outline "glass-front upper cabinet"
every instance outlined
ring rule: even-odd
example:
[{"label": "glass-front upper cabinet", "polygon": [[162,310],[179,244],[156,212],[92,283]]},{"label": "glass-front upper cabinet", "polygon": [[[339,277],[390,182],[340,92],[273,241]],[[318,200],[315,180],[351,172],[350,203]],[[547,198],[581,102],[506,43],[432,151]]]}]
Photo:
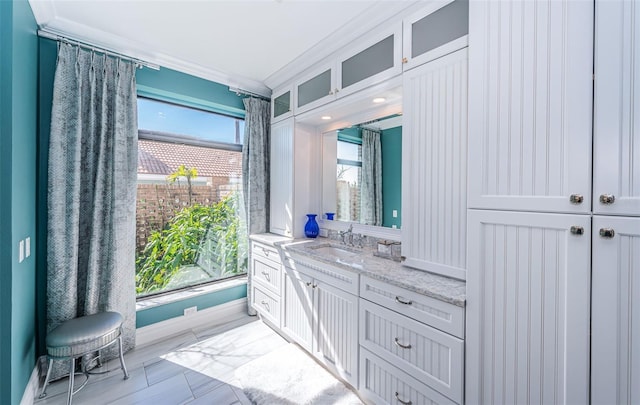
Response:
[{"label": "glass-front upper cabinet", "polygon": [[272,97],[271,107],[272,115],[272,122],[277,122],[283,119],[288,118],[293,115],[292,90],[291,86],[287,86],[286,88],[278,90],[273,92]]},{"label": "glass-front upper cabinet", "polygon": [[469,7],[468,0],[450,0],[430,3],[427,7],[405,19],[403,23],[403,53],[404,71],[455,51],[468,45],[469,17]]},{"label": "glass-front upper cabinet", "polygon": [[337,64],[337,97],[341,97],[393,77],[401,73],[402,69],[401,63],[402,59],[401,38],[402,32],[400,24],[396,24],[388,29],[379,31],[373,36],[367,35],[364,40],[357,41],[355,46],[351,46],[339,54]]},{"label": "glass-front upper cabinet", "polygon": [[324,65],[318,69],[307,75],[297,82],[295,86],[295,109],[297,114],[310,110],[335,99],[335,67],[333,63],[332,64]]}]

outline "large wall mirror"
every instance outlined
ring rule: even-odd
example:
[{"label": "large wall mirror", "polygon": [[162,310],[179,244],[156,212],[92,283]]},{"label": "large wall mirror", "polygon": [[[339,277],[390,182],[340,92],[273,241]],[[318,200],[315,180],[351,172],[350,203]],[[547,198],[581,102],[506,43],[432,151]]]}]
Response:
[{"label": "large wall mirror", "polygon": [[402,123],[402,116],[397,114],[380,118],[323,133],[323,217],[328,220],[327,214],[336,221],[345,221],[374,226],[401,229],[401,201]]}]

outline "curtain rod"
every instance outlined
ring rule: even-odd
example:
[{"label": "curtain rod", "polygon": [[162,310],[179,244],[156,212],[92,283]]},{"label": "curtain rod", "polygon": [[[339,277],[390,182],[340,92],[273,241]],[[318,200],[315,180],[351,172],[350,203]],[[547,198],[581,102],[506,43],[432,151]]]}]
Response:
[{"label": "curtain rod", "polygon": [[44,30],[38,30],[37,34],[40,37],[79,46],[80,47],[87,48],[95,52],[99,52],[111,56],[130,61],[141,67],[146,67],[155,70],[159,70],[161,66],[148,62],[142,60],[100,47],[78,40]]},{"label": "curtain rod", "polygon": [[260,94],[234,87],[229,87],[229,91],[236,93],[236,95],[240,96],[241,95],[247,95],[247,96],[259,98],[270,102],[270,98]]}]

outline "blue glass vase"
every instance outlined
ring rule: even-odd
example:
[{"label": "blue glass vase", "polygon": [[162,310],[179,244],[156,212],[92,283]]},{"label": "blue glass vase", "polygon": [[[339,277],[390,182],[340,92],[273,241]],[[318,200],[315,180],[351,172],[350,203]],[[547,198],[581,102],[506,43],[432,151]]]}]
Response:
[{"label": "blue glass vase", "polygon": [[307,214],[308,219],[305,225],[304,230],[305,236],[309,238],[315,238],[318,236],[319,232],[319,226],[316,220],[316,214]]}]

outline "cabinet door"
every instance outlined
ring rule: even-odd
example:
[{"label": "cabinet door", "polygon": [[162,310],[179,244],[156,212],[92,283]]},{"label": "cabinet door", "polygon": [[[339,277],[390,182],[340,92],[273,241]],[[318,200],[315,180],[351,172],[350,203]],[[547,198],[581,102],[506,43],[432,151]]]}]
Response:
[{"label": "cabinet door", "polygon": [[273,233],[286,236],[293,236],[293,149],[294,119],[291,118],[272,125],[271,129],[270,162],[271,179],[270,186],[270,231]]},{"label": "cabinet door", "polygon": [[297,82],[295,86],[295,113],[299,114],[317,107],[335,99],[336,80],[335,75],[335,68],[334,63],[325,65],[314,71]]},{"label": "cabinet door", "polygon": [[404,71],[410,69],[453,52],[468,45],[468,1],[462,0],[446,0],[442,1],[428,2],[425,8],[403,20],[403,41]]},{"label": "cabinet door", "polygon": [[402,253],[406,258],[405,265],[457,278],[464,279],[466,266],[467,138],[467,50],[463,49],[405,73],[403,84],[404,99],[402,169],[402,210],[403,214]]},{"label": "cabinet door", "polygon": [[[607,404],[640,404],[640,310],[640,231],[640,218],[593,216],[593,247],[592,336],[591,398],[594,405]],[[614,233],[613,237],[604,237],[600,235],[600,229],[612,229]]]},{"label": "cabinet door", "polygon": [[289,268],[285,268],[283,288],[282,325],[283,332],[311,353],[312,350],[313,328],[312,306],[313,302],[313,281],[310,277]]},{"label": "cabinet door", "polygon": [[551,404],[556,403],[587,404],[589,400],[590,296],[590,216],[580,215],[469,210],[469,261],[467,283],[467,313],[465,401],[471,404],[515,404],[530,403]]},{"label": "cabinet door", "polygon": [[364,88],[391,78],[401,73],[402,69],[401,58],[401,27],[399,23],[390,28],[379,32],[372,36],[368,34],[365,41],[360,41],[356,47],[351,47],[338,57],[337,78],[337,97],[346,96]]},{"label": "cabinet door", "polygon": [[315,281],[314,287],[315,293],[315,302],[314,309],[317,322],[314,329],[315,341],[315,347],[314,352],[316,357],[353,386],[357,388],[358,378],[358,298],[353,295],[322,282]]},{"label": "cabinet door", "polygon": [[593,24],[593,1],[558,0],[554,1],[524,1],[520,2],[474,1],[469,4],[469,208],[578,213],[590,213],[591,187]]},{"label": "cabinet door", "polygon": [[[594,123],[594,184],[593,207],[594,212],[603,214],[640,216],[640,44],[640,6],[634,1],[600,1],[596,2],[595,66]],[[608,195],[614,198],[611,203]]]},{"label": "cabinet door", "polygon": [[293,92],[291,87],[288,87],[283,90],[275,91],[272,96],[271,106],[272,116],[272,123],[278,122],[284,119],[291,117],[293,113]]}]

